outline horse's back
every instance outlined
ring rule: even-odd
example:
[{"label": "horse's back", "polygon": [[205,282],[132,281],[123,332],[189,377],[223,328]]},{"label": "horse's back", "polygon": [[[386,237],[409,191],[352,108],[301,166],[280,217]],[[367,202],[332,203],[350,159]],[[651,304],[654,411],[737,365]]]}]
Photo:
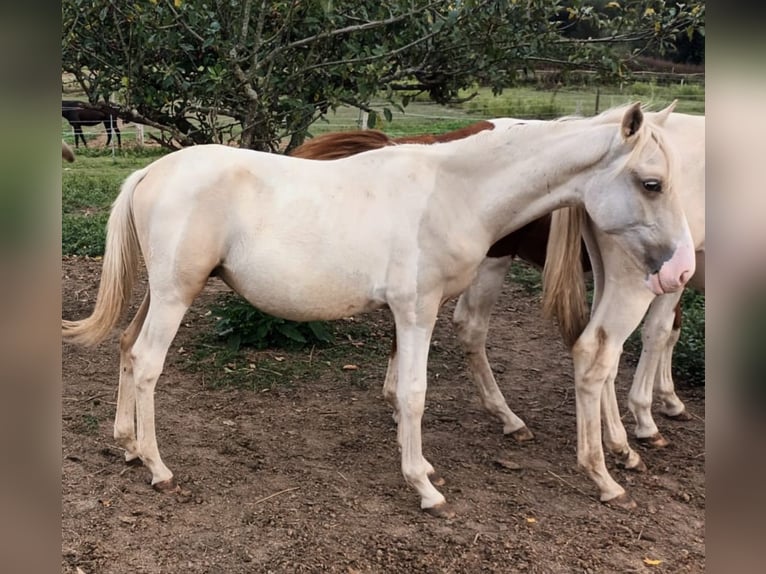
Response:
[{"label": "horse's back", "polygon": [[[403,257],[417,256],[405,247],[417,241],[419,214],[428,200],[415,192],[381,184],[380,178],[364,177],[368,163],[362,159],[319,162],[213,144],[187,148],[155,160],[134,192],[133,207],[142,248],[157,276],[186,273],[185,281],[197,281],[215,270],[226,282],[258,308],[292,320],[324,319],[349,315],[383,304],[380,291],[388,282],[390,253],[403,251]],[[405,178],[392,175],[387,180],[405,182]]]}]

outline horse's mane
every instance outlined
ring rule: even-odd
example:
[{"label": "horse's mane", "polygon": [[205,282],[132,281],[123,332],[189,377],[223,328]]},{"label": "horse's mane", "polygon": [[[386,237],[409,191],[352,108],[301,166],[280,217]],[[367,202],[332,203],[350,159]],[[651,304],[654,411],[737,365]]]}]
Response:
[{"label": "horse's mane", "polygon": [[360,130],[325,134],[311,139],[293,150],[289,155],[300,158],[326,160],[343,158],[367,151],[400,144],[421,144],[428,145],[448,142],[463,139],[482,131],[494,129],[494,124],[488,121],[482,120],[471,125],[441,134],[426,134],[393,138],[378,130]]},{"label": "horse's mane", "polygon": [[293,150],[288,154],[294,157],[309,159],[326,160],[343,158],[367,151],[382,148],[396,143],[384,133],[377,130],[358,130],[353,131],[324,134],[309,140]]}]

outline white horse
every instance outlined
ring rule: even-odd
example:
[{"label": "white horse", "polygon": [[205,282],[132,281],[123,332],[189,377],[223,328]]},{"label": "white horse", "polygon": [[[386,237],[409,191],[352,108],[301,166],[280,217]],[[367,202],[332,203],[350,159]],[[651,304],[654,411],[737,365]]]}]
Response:
[{"label": "white horse", "polygon": [[[337,319],[387,305],[393,313],[398,344],[396,401],[399,414],[398,433],[403,478],[420,494],[420,507],[436,515],[451,515],[444,497],[428,479],[434,469],[422,454],[421,423],[425,400],[428,348],[441,303],[469,287],[490,245],[510,231],[546,213],[568,205],[583,205],[596,226],[610,233],[645,275],[644,296],[681,290],[695,268],[693,240],[675,186],[674,153],[659,122],[646,121],[638,103],[612,114],[566,121],[498,121],[493,130],[439,146],[402,145],[324,163],[215,145],[197,146],[169,154],[128,177],[114,203],[108,225],[102,277],[93,315],[80,321],[61,321],[64,340],[94,345],[109,335],[127,306],[140,254],[148,270],[149,290],[120,341],[120,377],[114,435],[129,460],[139,459],[151,470],[153,486],[159,490],[177,490],[173,475],[161,459],[154,430],[154,389],[169,347],[186,311],[211,274],[216,274],[257,308],[274,315],[298,321]],[[585,457],[596,471],[606,473],[600,441],[599,405],[603,381],[592,378],[578,388],[578,430]]]},{"label": "white horse", "polygon": [[[453,317],[459,339],[466,353],[469,369],[485,409],[502,421],[504,433],[521,442],[532,439],[533,435],[521,418],[510,409],[493,375],[486,353],[486,342],[491,311],[499,296],[512,259],[517,256],[541,267],[545,264],[550,220],[540,219],[503,237],[491,247],[473,282],[458,300]],[[642,332],[644,346],[629,397],[629,408],[637,420],[635,433],[640,441],[655,447],[667,446],[668,442],[658,431],[651,414],[652,388],[657,388],[662,412],[672,418],[687,420],[689,416],[675,392],[671,372],[672,351],[680,332],[679,292],[656,297],[650,306]],[[682,199],[697,253],[697,270],[690,283],[694,288],[704,290],[705,117],[671,113],[675,102],[663,111],[648,114],[664,123],[666,135],[679,151],[683,176]],[[570,228],[582,214],[566,208],[554,213],[551,249],[550,257],[566,267],[555,272],[562,278],[555,289],[546,281],[546,304],[549,314],[563,316],[562,332],[570,348],[584,328],[585,294],[580,262],[580,224]],[[335,159],[374,149],[406,143],[438,144],[463,138],[494,127],[493,122],[508,120],[491,120],[479,122],[452,132],[391,138],[375,130],[333,133],[320,136],[293,150],[292,155],[312,159]],[[645,469],[638,454],[628,448],[617,407],[613,400],[615,392],[611,389],[603,395],[609,437],[611,447],[630,468]],[[614,248],[611,236],[585,225],[582,231],[589,240],[591,256],[595,263],[596,302],[605,285],[601,251],[611,253]],[[393,406],[396,421],[396,363],[394,346],[383,394]],[[619,303],[616,309],[602,308],[602,316],[625,315],[625,306],[637,302],[637,308],[644,306],[641,301],[623,301],[621,297],[614,297]],[[617,250],[614,254],[615,263],[628,268]],[[627,496],[613,501],[632,506],[632,502]],[[639,283],[643,272],[637,268],[632,271]],[[574,326],[569,315],[574,309],[578,315]],[[629,271],[621,281],[631,282]],[[613,386],[614,375],[605,382]]]},{"label": "white horse", "polygon": [[[642,352],[628,399],[629,409],[636,419],[635,435],[641,441],[658,448],[669,444],[659,432],[651,414],[652,392],[655,388],[661,401],[661,412],[669,417],[684,420],[689,417],[682,402],[675,393],[671,370],[672,351],[680,335],[680,318],[677,308],[682,291],[656,297],[650,304],[642,330]],[[486,409],[500,419],[506,432],[519,440],[531,439],[532,435],[521,418],[509,408],[495,381],[486,354],[486,342],[490,313],[500,294],[513,256],[488,258],[481,265],[477,278],[458,300],[453,317],[461,341],[468,355],[470,370]],[[697,256],[696,272],[688,285],[704,292],[705,206],[705,117],[672,113],[664,123],[666,136],[678,151],[683,180],[679,190],[690,227]],[[566,341],[571,347],[583,329],[582,320],[574,328],[568,323],[570,310],[575,309],[580,316],[584,315],[584,297],[577,230],[569,227],[581,214],[574,207],[554,212],[547,260],[566,260],[567,270],[557,269],[557,275],[568,278],[562,289],[555,290],[548,281],[544,281],[548,311],[551,316],[563,315],[564,324],[562,329]],[[603,233],[586,221],[582,227],[594,272],[593,328],[598,327],[595,313],[605,281],[603,257],[611,257],[614,264],[625,268],[621,281],[627,283],[641,281],[642,269],[631,266],[609,234]],[[601,312],[601,317],[615,317],[628,314],[628,306],[643,307],[643,303],[630,297],[629,288],[612,296],[613,308],[607,303]],[[621,426],[619,413],[610,413],[610,420]],[[565,256],[558,251],[565,248],[575,250]],[[637,456],[631,455],[634,466],[640,466]],[[558,237],[568,229],[570,236]],[[618,289],[617,283],[610,280],[611,287]],[[614,375],[608,381],[613,385]],[[622,434],[618,428],[612,432]],[[574,301],[565,298],[572,295]],[[634,316],[638,311],[629,311]]]}]

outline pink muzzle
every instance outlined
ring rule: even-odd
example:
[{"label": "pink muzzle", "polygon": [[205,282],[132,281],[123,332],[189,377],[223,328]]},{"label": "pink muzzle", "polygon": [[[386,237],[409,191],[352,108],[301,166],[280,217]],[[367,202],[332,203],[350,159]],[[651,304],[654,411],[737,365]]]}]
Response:
[{"label": "pink muzzle", "polygon": [[650,290],[656,295],[660,295],[677,291],[683,288],[688,281],[694,274],[696,267],[696,260],[694,247],[690,241],[684,241],[676,250],[671,258],[662,265],[658,273],[655,273],[648,276],[645,283]]}]

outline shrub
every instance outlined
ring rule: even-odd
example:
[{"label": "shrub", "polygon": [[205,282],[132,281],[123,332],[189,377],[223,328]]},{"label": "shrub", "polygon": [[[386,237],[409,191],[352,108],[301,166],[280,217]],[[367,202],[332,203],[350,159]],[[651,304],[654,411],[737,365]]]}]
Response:
[{"label": "shrub", "polygon": [[674,376],[681,378],[691,385],[705,385],[705,296],[688,288],[682,297],[681,302],[683,317],[683,321],[679,340],[674,349],[672,363]]},{"label": "shrub", "polygon": [[218,318],[215,328],[215,334],[226,341],[228,347],[233,350],[238,350],[245,345],[258,349],[271,348],[298,349],[310,345],[321,345],[333,341],[332,333],[324,322],[295,322],[271,316],[255,308],[239,296],[228,295],[213,306],[213,313]]}]

